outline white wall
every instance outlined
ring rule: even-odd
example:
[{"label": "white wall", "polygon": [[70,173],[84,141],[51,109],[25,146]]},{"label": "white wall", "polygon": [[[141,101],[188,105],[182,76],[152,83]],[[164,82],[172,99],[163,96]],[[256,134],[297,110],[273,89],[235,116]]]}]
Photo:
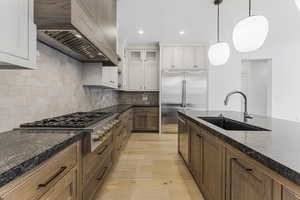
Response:
[{"label": "white wall", "polygon": [[[300,33],[300,13],[297,9],[293,0],[275,0],[271,2],[266,0],[256,0],[252,1],[253,5],[253,14],[262,14],[268,18],[270,22],[270,32],[263,48],[253,53],[243,54],[237,53],[233,47],[231,38],[233,27],[238,20],[246,16],[247,12],[247,1],[226,0],[222,6],[221,15],[223,24],[221,29],[223,38],[231,43],[232,51],[232,55],[228,64],[224,67],[226,76],[230,77],[227,89],[235,89],[238,85],[229,87],[230,83],[234,83],[238,84],[240,78],[236,73],[240,73],[241,67],[239,62],[243,59],[272,59],[272,82],[273,86],[272,95],[272,111],[274,117],[282,118],[292,120],[300,120],[300,106],[298,106],[300,99],[300,92],[299,88],[300,84],[300,56],[300,41],[299,37]],[[211,98],[217,99],[222,97],[221,92],[226,89],[218,86],[218,80],[213,85],[216,87],[211,89],[219,90],[220,94],[216,94]],[[234,74],[230,74],[233,67]],[[218,107],[217,103],[212,106]],[[236,109],[238,109],[238,103],[237,105]]]},{"label": "white wall", "polygon": [[[253,114],[265,116],[272,116],[272,60],[243,60],[242,63],[242,91],[244,91],[247,96],[248,100],[248,110]],[[241,108],[244,112],[244,101],[241,101]]]}]

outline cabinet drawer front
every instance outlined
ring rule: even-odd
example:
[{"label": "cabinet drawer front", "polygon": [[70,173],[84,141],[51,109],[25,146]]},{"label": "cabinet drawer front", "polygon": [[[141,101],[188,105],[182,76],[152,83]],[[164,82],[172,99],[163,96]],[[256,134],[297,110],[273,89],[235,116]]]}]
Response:
[{"label": "cabinet drawer front", "polygon": [[0,200],[13,200],[20,199],[20,196],[22,196],[22,200],[28,200],[37,199],[45,193],[62,177],[76,165],[77,161],[77,144],[73,144],[73,145],[64,150],[48,161],[39,168],[35,170],[30,174],[23,179],[16,187],[14,187],[6,193],[1,196]]},{"label": "cabinet drawer front", "polygon": [[99,187],[103,182],[105,178],[108,174],[113,164],[112,155],[110,154],[104,161],[103,165],[98,170],[94,171],[94,174],[91,180],[85,185],[83,193],[83,199],[86,200],[92,200],[95,193]]},{"label": "cabinet drawer front", "polygon": [[66,175],[59,181],[55,184],[56,185],[52,188],[40,199],[38,200],[76,200],[76,193],[77,187],[76,183],[77,173],[77,168],[74,168]]},{"label": "cabinet drawer front", "polygon": [[107,156],[112,150],[113,146],[112,139],[112,135],[104,141],[96,150],[86,155],[83,159],[83,169],[84,181],[85,183],[89,181],[93,176],[94,175],[93,172],[96,168],[99,168],[104,161],[104,160]]},{"label": "cabinet drawer front", "polygon": [[257,167],[253,165],[228,150],[226,155],[227,163],[227,172],[228,176],[226,177],[227,181],[227,199],[232,200],[236,200],[241,199],[246,200],[250,200],[254,199],[259,200],[269,200],[273,199],[273,181],[270,177],[265,174]]}]

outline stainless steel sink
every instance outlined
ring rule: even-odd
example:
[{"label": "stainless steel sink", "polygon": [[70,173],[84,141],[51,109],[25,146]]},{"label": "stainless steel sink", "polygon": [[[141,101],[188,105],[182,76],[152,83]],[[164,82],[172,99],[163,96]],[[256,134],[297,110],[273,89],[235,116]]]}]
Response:
[{"label": "stainless steel sink", "polygon": [[258,127],[241,122],[228,118],[222,117],[197,117],[203,120],[221,128],[225,130],[234,131],[271,131],[269,130],[264,128]]}]

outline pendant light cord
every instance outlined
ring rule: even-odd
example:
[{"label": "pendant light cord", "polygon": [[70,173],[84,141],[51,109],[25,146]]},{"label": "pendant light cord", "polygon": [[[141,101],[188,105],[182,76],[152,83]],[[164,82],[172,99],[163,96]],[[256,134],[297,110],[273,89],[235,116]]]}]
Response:
[{"label": "pendant light cord", "polygon": [[219,44],[220,40],[220,32],[219,34],[220,30],[220,12],[219,5],[218,3],[218,7],[217,22],[217,41]]},{"label": "pendant light cord", "polygon": [[251,0],[249,0],[249,16],[253,15],[252,14],[251,11],[252,7],[251,9],[252,6],[252,4]]}]

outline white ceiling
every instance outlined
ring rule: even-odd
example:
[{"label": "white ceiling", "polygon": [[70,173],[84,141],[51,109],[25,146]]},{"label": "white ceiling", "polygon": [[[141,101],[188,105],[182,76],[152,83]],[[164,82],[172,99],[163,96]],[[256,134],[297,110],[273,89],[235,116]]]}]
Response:
[{"label": "white ceiling", "polygon": [[[216,29],[216,5],[215,7],[212,0],[119,0],[119,12],[118,10],[119,18],[119,35],[122,40],[126,40],[129,43],[151,43],[160,41],[163,42],[206,42],[216,37],[214,33]],[[137,33],[139,29],[143,29],[145,33],[142,36]],[[184,30],[185,34],[181,37],[179,33],[180,30]]]}]

